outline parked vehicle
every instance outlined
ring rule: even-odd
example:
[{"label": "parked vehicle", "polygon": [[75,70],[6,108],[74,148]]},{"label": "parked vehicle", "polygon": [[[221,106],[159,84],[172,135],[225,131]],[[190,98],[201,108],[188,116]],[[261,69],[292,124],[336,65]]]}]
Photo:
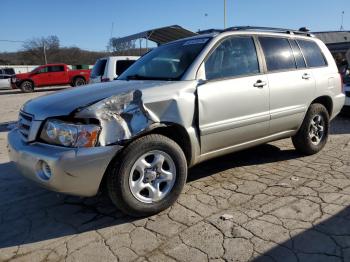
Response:
[{"label": "parked vehicle", "polygon": [[92,70],[90,78],[90,83],[108,82],[111,81],[116,80],[116,78],[120,75],[129,67],[140,57],[138,56],[112,56],[103,58],[97,60]]},{"label": "parked vehicle", "polygon": [[0,89],[10,89],[11,87],[11,82],[10,82],[12,75],[16,74],[13,68],[0,68]]},{"label": "parked vehicle", "polygon": [[90,74],[90,70],[72,70],[65,64],[49,64],[40,66],[28,73],[17,74],[13,76],[11,80],[12,88],[20,88],[24,92],[33,92],[35,87],[53,86],[64,85],[79,86],[84,85],[89,82]]},{"label": "parked vehicle", "polygon": [[102,85],[90,85],[85,88],[68,90],[34,99],[26,103],[20,112],[18,127],[8,134],[9,154],[24,175],[51,190],[83,196],[94,196],[104,184],[114,204],[123,211],[134,216],[144,216],[153,214],[165,209],[174,203],[180,194],[187,178],[187,168],[206,160],[275,140],[291,137],[296,150],[304,155],[311,155],[320,151],[327,143],[330,122],[340,111],[344,104],[345,97],[342,91],[341,78],[333,57],[323,42],[304,32],[279,29],[249,28],[232,28],[227,30],[180,40],[158,47],[141,58],[121,75],[118,80]]}]

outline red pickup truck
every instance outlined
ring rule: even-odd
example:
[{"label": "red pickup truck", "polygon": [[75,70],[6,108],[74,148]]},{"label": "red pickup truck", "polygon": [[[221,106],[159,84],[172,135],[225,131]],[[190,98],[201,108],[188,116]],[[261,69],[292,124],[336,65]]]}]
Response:
[{"label": "red pickup truck", "polygon": [[89,82],[90,74],[90,70],[70,70],[66,64],[48,64],[46,65],[40,66],[28,73],[23,73],[14,75],[11,79],[11,85],[14,89],[18,88],[25,92],[33,92],[35,87],[52,86],[61,85],[65,85],[78,86],[83,85]]}]

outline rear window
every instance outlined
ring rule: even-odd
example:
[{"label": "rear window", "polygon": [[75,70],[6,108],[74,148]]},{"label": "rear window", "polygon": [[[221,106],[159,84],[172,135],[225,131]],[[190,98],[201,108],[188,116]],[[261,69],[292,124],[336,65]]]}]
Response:
[{"label": "rear window", "polygon": [[64,71],[64,66],[49,66],[48,68],[48,72],[60,72]]},{"label": "rear window", "polygon": [[323,54],[321,50],[317,44],[315,42],[311,41],[302,40],[298,40],[298,43],[306,60],[307,66],[310,67],[320,67],[328,65]]},{"label": "rear window", "polygon": [[4,71],[4,74],[13,75],[15,74],[15,72],[13,68],[6,68],[2,71]]},{"label": "rear window", "polygon": [[120,75],[127,69],[136,61],[134,60],[118,60],[116,63],[116,74],[119,75]]},{"label": "rear window", "polygon": [[268,71],[277,71],[282,70],[295,69],[296,65],[290,44],[289,43],[288,39],[283,38],[265,37],[258,37],[261,44],[265,57]]},{"label": "rear window", "polygon": [[94,78],[102,76],[104,73],[107,61],[106,59],[101,59],[103,60],[98,60],[95,64],[92,70],[91,74],[91,78]]}]

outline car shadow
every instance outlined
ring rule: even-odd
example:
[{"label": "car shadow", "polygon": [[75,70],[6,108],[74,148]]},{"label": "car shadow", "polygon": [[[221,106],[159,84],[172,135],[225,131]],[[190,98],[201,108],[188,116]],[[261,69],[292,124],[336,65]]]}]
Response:
[{"label": "car shadow", "polygon": [[348,115],[343,113],[339,115],[333,120],[332,121],[330,127],[330,133],[334,135],[346,134],[350,134],[350,115]]},{"label": "car shadow", "polygon": [[[137,221],[138,219],[127,216],[122,213],[113,205],[105,193],[92,198],[83,198],[54,193],[41,188],[19,175],[16,169],[12,163],[2,163],[0,167],[0,248],[9,247],[25,244],[54,239],[88,231],[101,229],[123,224]],[[223,170],[242,166],[255,165],[261,163],[274,162],[281,161],[298,157],[294,150],[281,150],[275,146],[268,144],[241,152],[218,158],[204,163],[190,170],[188,181],[193,181],[214,174]]]},{"label": "car shadow", "polygon": [[194,181],[213,174],[221,172],[225,170],[239,167],[255,165],[284,161],[292,159],[296,159],[303,156],[299,155],[296,150],[292,149],[288,150],[282,150],[278,147],[271,144],[264,144],[259,146],[220,157],[204,162],[191,168],[188,177],[188,182]]},{"label": "car shadow", "polygon": [[[59,91],[60,90],[68,88],[66,87],[43,87],[45,88],[38,87],[40,88],[35,88],[34,93],[49,92]],[[0,96],[3,95],[15,95],[26,94],[21,91],[22,90],[16,89],[11,89],[7,90],[0,90]]]}]

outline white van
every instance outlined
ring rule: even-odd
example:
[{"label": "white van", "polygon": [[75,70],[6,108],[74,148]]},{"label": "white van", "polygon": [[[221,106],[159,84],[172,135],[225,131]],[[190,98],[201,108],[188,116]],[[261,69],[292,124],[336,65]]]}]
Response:
[{"label": "white van", "polygon": [[139,56],[111,56],[109,57],[101,58],[97,60],[92,70],[90,77],[90,83],[108,82],[114,80],[121,74],[139,58]]}]

